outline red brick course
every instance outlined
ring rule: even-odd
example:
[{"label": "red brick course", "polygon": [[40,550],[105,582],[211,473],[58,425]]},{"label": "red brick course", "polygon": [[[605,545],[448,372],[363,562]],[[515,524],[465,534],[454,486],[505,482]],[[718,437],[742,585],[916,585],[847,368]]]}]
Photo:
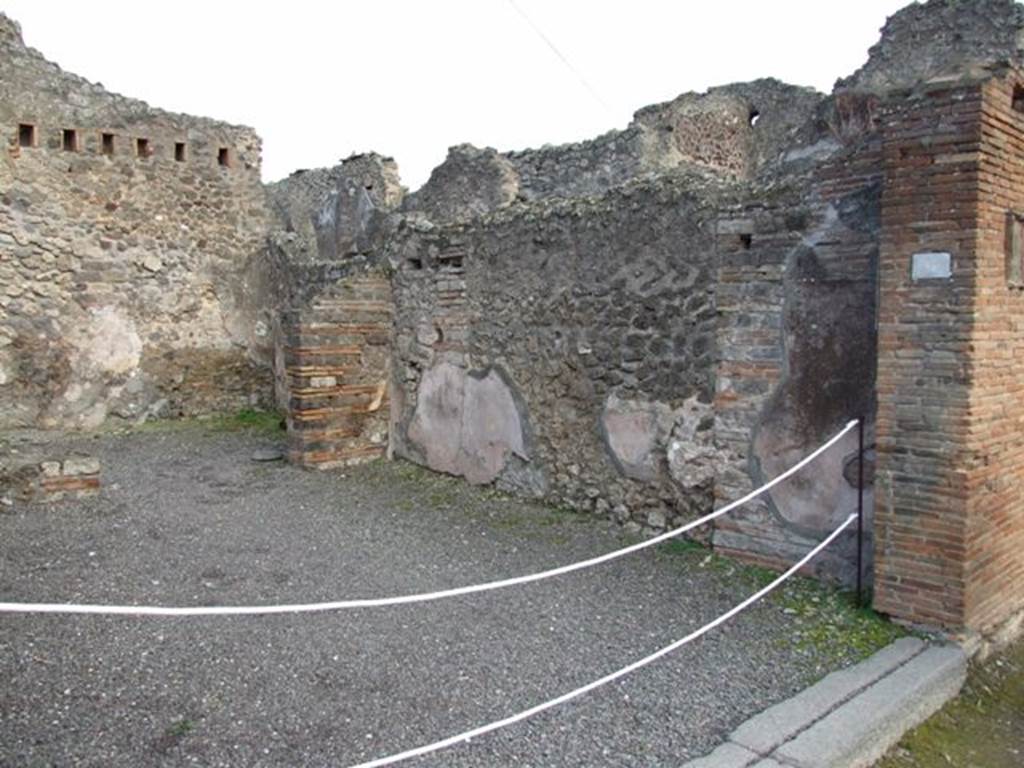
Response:
[{"label": "red brick course", "polygon": [[304,466],[324,469],[362,462],[384,456],[387,446],[389,352],[392,330],[392,311],[389,282],[384,278],[365,276],[346,279],[333,289],[330,296],[321,297],[310,306],[291,315],[286,322],[284,352],[288,407],[289,460]]}]

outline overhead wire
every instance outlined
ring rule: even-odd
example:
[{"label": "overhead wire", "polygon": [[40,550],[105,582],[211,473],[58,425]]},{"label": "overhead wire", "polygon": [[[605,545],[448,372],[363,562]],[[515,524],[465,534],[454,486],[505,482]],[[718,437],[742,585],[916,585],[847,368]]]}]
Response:
[{"label": "overhead wire", "polygon": [[523,8],[514,0],[507,0],[508,3],[563,64],[576,78],[588,93],[614,118],[615,112],[611,106],[601,95],[579,68],[575,66],[553,41]]}]

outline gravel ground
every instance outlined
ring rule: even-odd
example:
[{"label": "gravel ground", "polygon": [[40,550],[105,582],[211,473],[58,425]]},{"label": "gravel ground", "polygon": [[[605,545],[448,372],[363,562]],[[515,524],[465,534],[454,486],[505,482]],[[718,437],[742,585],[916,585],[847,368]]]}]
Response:
[{"label": "gravel ground", "polygon": [[[753,590],[739,569],[708,567],[704,554],[646,551],[597,568],[534,585],[422,605],[311,615],[153,619],[0,614],[0,766],[343,766],[414,747],[518,711],[590,681],[675,640],[720,614]],[[97,499],[0,509],[0,600],[196,605],[306,602],[431,590],[544,569],[624,545],[621,532],[603,522],[512,500],[400,463],[380,463],[339,473],[309,473],[281,463],[254,463],[249,456],[277,436],[182,427],[88,438],[73,443],[102,459],[104,491]],[[408,761],[408,766],[674,766],[711,750],[741,721],[821,677],[836,658],[791,640],[807,623],[776,601],[757,606],[694,644],[613,685],[533,719],[430,757]]]}]

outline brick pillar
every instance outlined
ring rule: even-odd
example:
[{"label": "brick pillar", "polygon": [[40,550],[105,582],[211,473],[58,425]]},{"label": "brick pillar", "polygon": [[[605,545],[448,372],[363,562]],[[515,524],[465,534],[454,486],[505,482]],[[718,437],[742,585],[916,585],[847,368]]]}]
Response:
[{"label": "brick pillar", "polygon": [[385,277],[362,276],[343,280],[326,295],[315,300],[311,306],[287,314],[283,323],[288,411],[289,460],[304,466],[326,469],[379,458],[385,454],[388,440],[388,394],[392,316],[390,285]]},{"label": "brick pillar", "polygon": [[1024,591],[1024,530],[1020,487],[1024,479],[1024,317],[1024,296],[1006,283],[1007,208],[1024,204],[1021,129],[1024,116],[1012,110],[1012,83],[998,79],[982,83],[938,86],[890,101],[882,110],[884,180],[879,287],[875,604],[879,610],[909,621],[955,628],[989,629],[1021,608]]},{"label": "brick pillar", "polygon": [[965,624],[983,630],[1024,609],[1024,288],[1024,121],[1024,75],[1011,73],[983,84],[978,187],[978,217],[971,430],[972,467],[967,522],[965,579],[967,586]]}]

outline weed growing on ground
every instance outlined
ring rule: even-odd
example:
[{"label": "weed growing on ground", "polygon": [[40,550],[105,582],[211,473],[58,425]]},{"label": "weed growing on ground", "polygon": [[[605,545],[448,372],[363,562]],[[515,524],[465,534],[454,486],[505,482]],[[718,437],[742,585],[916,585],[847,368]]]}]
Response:
[{"label": "weed growing on ground", "polygon": [[453,479],[410,461],[397,458],[387,462],[372,462],[358,466],[358,470],[382,479],[392,480],[396,479],[404,481],[415,482],[417,487],[426,484],[430,484],[440,481],[447,481]]},{"label": "weed growing on ground", "polygon": [[387,462],[372,462],[354,467],[346,472],[366,483],[386,483],[392,486],[401,498],[395,505],[402,512],[413,512],[426,506],[442,509],[455,508],[461,502],[472,503],[472,498],[467,495],[468,488],[461,479],[433,472],[414,463],[402,460],[396,460]]},{"label": "weed growing on ground", "polygon": [[243,409],[234,415],[234,421],[241,426],[264,429],[275,430],[284,430],[284,420],[282,414],[277,411],[267,411],[248,409]]},{"label": "weed growing on ground", "polygon": [[159,737],[155,738],[152,742],[152,748],[156,753],[165,755],[177,747],[180,741],[195,730],[196,724],[193,720],[186,718],[182,718],[171,723]]},{"label": "weed growing on ground", "polygon": [[214,431],[244,431],[270,433],[282,432],[283,417],[278,411],[264,411],[249,409],[243,409],[234,414],[214,417],[197,420],[203,425]]},{"label": "weed growing on ground", "polygon": [[[774,601],[786,612],[794,615],[799,628],[794,635],[794,641],[799,649],[812,651],[834,664],[844,660],[855,661],[863,659],[908,633],[905,629],[885,619],[867,606],[857,606],[855,593],[845,591],[837,591],[805,578],[796,578],[774,595]],[[864,601],[869,605],[870,599]]]},{"label": "weed growing on ground", "polygon": [[283,415],[277,411],[266,411],[251,409],[243,409],[235,413],[191,418],[148,420],[131,428],[116,430],[121,431],[141,430],[146,431],[182,431],[196,428],[216,432],[229,432],[246,431],[254,433],[276,434],[283,431]]},{"label": "weed growing on ground", "polygon": [[457,494],[456,490],[451,488],[442,487],[432,489],[427,496],[427,502],[432,506],[440,508],[449,508],[457,499]]},{"label": "weed growing on ground", "polygon": [[691,539],[677,537],[666,541],[657,546],[657,551],[661,554],[672,556],[691,556],[698,553],[702,555],[709,554],[708,550],[698,542]]},{"label": "weed growing on ground", "polygon": [[979,664],[972,664],[967,681],[960,695],[922,725],[905,735],[896,747],[878,764],[879,768],[947,768],[951,766],[1019,766],[1024,764],[1024,640],[1020,640],[1004,652]]},{"label": "weed growing on ground", "polygon": [[[815,654],[827,666],[856,662],[867,657],[907,633],[905,629],[889,621],[869,608],[871,595],[865,595],[865,607],[858,607],[854,592],[839,590],[806,577],[794,576],[766,596],[766,601],[793,618],[796,627],[791,640],[798,650]],[[696,541],[679,538],[659,544],[655,549],[658,556],[684,557],[697,567],[708,568],[739,579],[752,594],[778,579],[779,573],[757,566],[742,564],[713,553]]]},{"label": "weed growing on ground", "polygon": [[167,730],[168,734],[175,737],[182,737],[193,731],[195,727],[195,723],[191,720],[186,718],[174,722]]},{"label": "weed growing on ground", "polygon": [[464,479],[437,473],[411,462],[398,460],[392,462],[366,464],[352,470],[352,474],[365,482],[381,482],[390,484],[401,498],[394,504],[399,511],[409,513],[427,507],[454,512],[464,519],[486,523],[494,528],[514,531],[526,538],[535,539],[541,538],[558,543],[568,540],[558,530],[562,525],[592,522],[592,518],[567,507],[524,503],[503,490],[493,487],[471,487]]}]

